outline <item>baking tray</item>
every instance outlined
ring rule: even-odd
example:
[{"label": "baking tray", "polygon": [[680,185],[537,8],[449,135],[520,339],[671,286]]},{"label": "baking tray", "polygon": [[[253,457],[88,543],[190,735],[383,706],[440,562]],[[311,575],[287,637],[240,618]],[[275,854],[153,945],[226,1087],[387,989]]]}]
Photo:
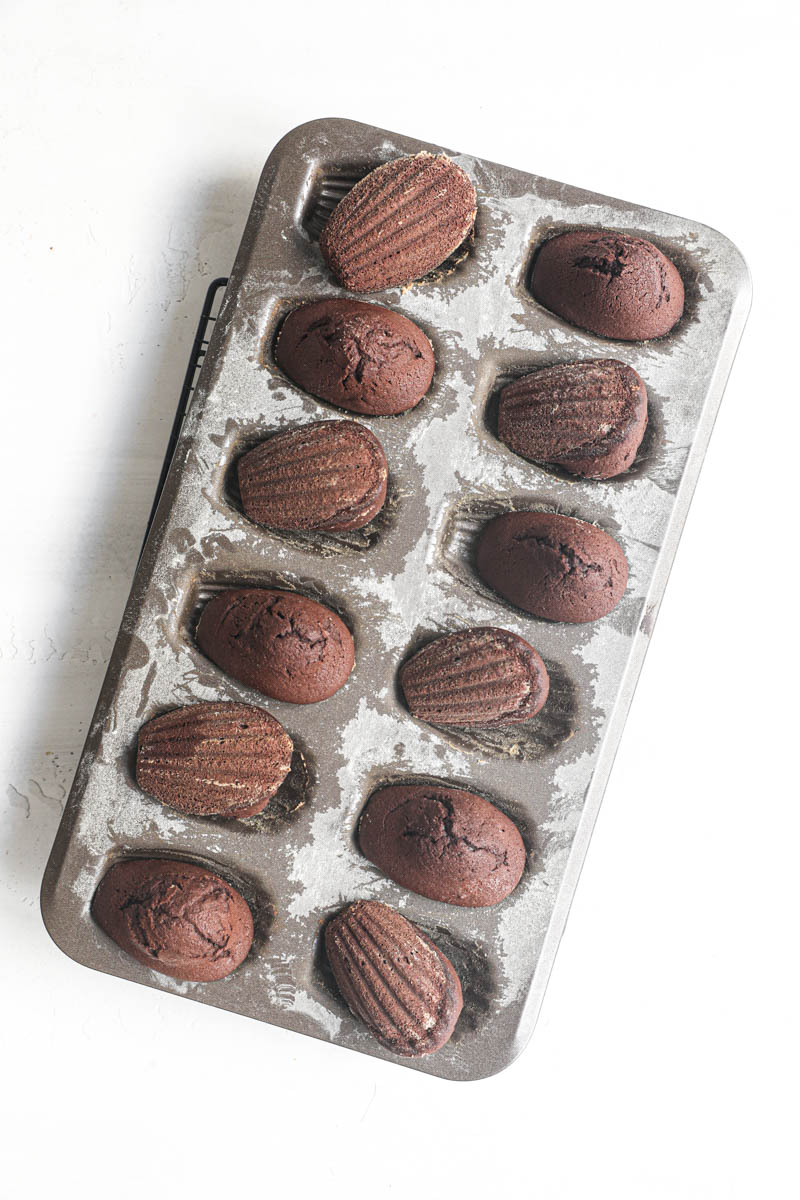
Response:
[{"label": "baking tray", "polygon": [[[749,273],[736,247],[706,226],[459,154],[451,155],[473,178],[479,198],[474,244],[465,258],[417,285],[367,297],[406,313],[430,335],[438,365],[433,386],[418,408],[395,418],[360,418],[380,437],[390,464],[389,500],[368,531],[340,536],[272,534],[249,523],[239,508],[232,467],[241,452],[276,428],[344,414],[300,392],[276,368],[271,352],[279,321],[297,302],[343,294],[324,266],[316,241],[330,210],[360,176],[394,156],[443,148],[346,120],[326,119],[299,126],[278,144],[264,168],[240,248],[138,569],[94,717],[43,881],[42,910],[49,933],[65,953],[88,966],[453,1080],[485,1078],[513,1062],[531,1034],[717,409],[750,305]],[[353,832],[367,796],[383,781],[432,778],[483,792],[515,818],[530,849],[528,867],[516,892],[494,909],[465,910],[415,896],[382,876],[359,853]],[[257,931],[252,954],[231,977],[215,983],[179,983],[132,962],[92,921],[88,905],[109,862],[132,853],[201,860],[239,885],[254,907]],[[394,906],[425,929],[454,962],[464,984],[465,1008],[450,1044],[426,1059],[398,1059],[372,1039],[339,998],[321,952],[320,931],[330,914],[357,897],[374,897]],[[178,815],[137,790],[133,774],[137,729],[154,714],[177,705],[220,698],[262,703],[286,726],[297,748],[290,777],[263,816],[231,822]],[[607,482],[583,481],[524,462],[496,440],[493,425],[497,391],[509,378],[547,363],[600,356],[618,357],[636,369],[648,385],[651,420],[640,454],[628,474]],[[355,635],[357,666],[345,687],[324,704],[304,707],[266,700],[219,672],[197,649],[192,636],[203,603],[215,590],[234,583],[297,588],[340,611]],[[535,620],[508,605],[478,582],[472,563],[475,535],[488,516],[510,507],[550,509],[593,521],[619,538],[631,565],[628,591],[615,612],[598,622],[578,627]],[[533,251],[552,232],[582,225],[643,234],[678,264],[686,285],[686,314],[667,338],[644,344],[612,342],[575,330],[536,303],[527,287]],[[503,625],[534,643],[551,671],[551,699],[535,721],[501,732],[445,732],[412,719],[396,687],[397,666],[425,638],[473,624]]]}]

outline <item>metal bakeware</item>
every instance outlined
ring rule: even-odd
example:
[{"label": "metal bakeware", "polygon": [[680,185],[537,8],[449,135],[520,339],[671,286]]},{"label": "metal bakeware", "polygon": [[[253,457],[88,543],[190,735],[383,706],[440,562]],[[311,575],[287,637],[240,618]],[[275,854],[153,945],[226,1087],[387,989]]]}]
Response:
[{"label": "metal bakeware", "polygon": [[[480,196],[474,242],[465,257],[417,285],[367,297],[406,313],[430,335],[438,365],[432,389],[415,410],[393,418],[361,418],[382,440],[390,466],[389,501],[369,530],[342,536],[276,534],[250,524],[240,509],[231,469],[239,453],[273,430],[341,413],[299,391],[277,370],[271,350],[285,312],[303,300],[342,294],[325,267],[315,241],[335,202],[369,169],[398,155],[442,148],[349,121],[333,119],[304,124],[283,138],[267,162],[134,583],[80,764],[44,878],[41,907],[49,933],[66,953],[88,966],[392,1060],[351,1015],[334,987],[320,948],[320,930],[330,914],[357,897],[373,897],[395,906],[425,929],[451,958],[464,983],[465,1008],[451,1042],[437,1054],[401,1064],[450,1079],[473,1080],[497,1072],[516,1058],[531,1034],[717,409],[749,306],[749,274],[735,246],[708,227],[454,153]],[[433,777],[482,792],[514,817],[529,847],[529,866],[516,892],[494,909],[464,910],[415,896],[385,878],[360,856],[353,833],[370,791],[385,781]],[[134,963],[93,924],[88,904],[109,861],[133,853],[201,860],[240,885],[255,908],[257,935],[250,957],[231,977],[215,983],[183,985]],[[262,703],[286,726],[297,747],[293,769],[278,798],[261,817],[231,822],[178,815],[137,790],[132,771],[137,731],[155,713],[188,702],[221,698]],[[639,456],[627,475],[607,482],[582,481],[524,462],[498,442],[493,426],[497,390],[508,378],[547,363],[606,355],[624,360],[641,373],[649,391],[651,422]],[[244,583],[292,587],[332,605],[352,628],[357,665],[347,685],[329,701],[305,707],[267,701],[218,671],[198,650],[192,638],[201,604],[217,588]],[[471,565],[475,535],[488,515],[510,507],[552,509],[595,522],[618,537],[631,565],[628,593],[610,617],[582,627],[538,621],[511,607],[480,584]],[[556,230],[584,225],[643,234],[675,260],[686,282],[686,315],[665,339],[641,344],[606,341],[574,329],[536,303],[527,286],[535,247]],[[412,719],[396,687],[397,666],[425,638],[472,624],[500,624],[533,642],[553,676],[550,701],[537,719],[509,730],[471,733],[439,730]]]}]

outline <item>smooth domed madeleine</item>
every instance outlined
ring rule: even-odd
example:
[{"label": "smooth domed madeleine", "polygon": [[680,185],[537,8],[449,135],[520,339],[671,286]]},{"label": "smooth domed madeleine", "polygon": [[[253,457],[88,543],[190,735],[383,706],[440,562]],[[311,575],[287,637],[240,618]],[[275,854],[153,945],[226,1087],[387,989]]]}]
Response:
[{"label": "smooth domed madeleine", "polygon": [[239,459],[237,469],[243,510],[248,517],[259,524],[281,530],[343,532],[363,528],[378,514],[386,497],[388,469],[384,452],[377,438],[362,425],[348,419],[317,422],[277,434],[253,448]]},{"label": "smooth domed madeleine", "polygon": [[354,646],[352,636],[338,615],[326,606],[296,592],[257,588],[225,589],[208,602],[201,615],[196,634],[197,644],[210,660],[232,677],[274,699],[297,704],[315,703],[329,698],[345,684],[354,666]]},{"label": "smooth domed madeleine", "polygon": [[415,282],[444,262],[464,241],[474,226],[477,202],[474,186],[464,171],[445,155],[420,154],[396,159],[374,170],[357,183],[335,208],[320,237],[320,247],[325,260],[341,284],[352,292],[367,293]]},{"label": "smooth domed madeleine", "polygon": [[235,702],[197,703],[176,709],[153,718],[139,730],[136,765],[136,779],[141,789],[170,807],[192,815],[238,818],[251,816],[263,810],[289,772],[293,748],[291,739],[279,722],[261,708]]},{"label": "smooth domed madeleine", "polygon": [[358,900],[329,921],[325,930],[326,953],[340,992],[355,1016],[359,1018],[380,1043],[395,1054],[407,1057],[418,1057],[438,1051],[450,1038],[463,1006],[461,984],[451,963],[425,934],[398,912],[376,901]]},{"label": "smooth domed madeleine", "polygon": [[358,834],[361,852],[396,883],[428,898],[459,906],[480,907],[498,904],[516,888],[525,867],[526,853],[522,838],[514,822],[485,798],[469,791],[433,783],[416,784],[410,783],[385,786],[372,794],[360,818]]},{"label": "smooth domed madeleine", "polygon": [[359,415],[378,416],[396,415],[417,406],[430,387],[435,367],[433,348],[425,333],[404,315],[378,305],[349,299],[328,299],[304,304],[291,311],[282,324],[275,347],[275,361],[289,378],[312,396]]},{"label": "smooth domed madeleine", "polygon": [[249,954],[253,938],[253,916],[243,896],[218,875],[195,863],[163,859],[134,858],[114,862],[102,879],[92,900],[92,915],[105,933],[136,961],[158,972],[183,981],[206,982],[220,980],[236,969]]},{"label": "smooth domed madeleine", "polygon": [[572,324],[601,336],[624,341],[646,340],[665,336],[682,317],[684,305],[684,285],[678,269],[654,244],[639,237],[603,229],[570,231],[553,236],[541,245],[534,261],[531,282],[534,297],[553,312]]},{"label": "smooth domed madeleine", "polygon": [[523,722],[535,716],[545,704],[549,689],[549,678],[544,662],[532,646],[513,632],[490,626],[480,626],[439,637],[415,653],[400,669],[399,679],[408,707],[414,716],[434,724],[461,726],[495,726]]},{"label": "smooth domed madeleine", "polygon": [[500,393],[498,409],[498,437],[514,452],[531,461],[557,465],[578,476],[597,479],[610,478],[626,470],[633,461],[647,426],[648,405],[646,388],[640,376],[626,364],[612,359],[600,359],[564,363],[540,369],[511,382]]},{"label": "smooth domed madeleine", "polygon": [[595,525],[555,513],[536,511],[514,511],[495,517],[484,527],[477,548],[476,563],[478,574],[498,594],[532,615],[557,622],[584,623],[605,616],[619,603],[627,587],[628,567],[624,552],[613,537]]}]

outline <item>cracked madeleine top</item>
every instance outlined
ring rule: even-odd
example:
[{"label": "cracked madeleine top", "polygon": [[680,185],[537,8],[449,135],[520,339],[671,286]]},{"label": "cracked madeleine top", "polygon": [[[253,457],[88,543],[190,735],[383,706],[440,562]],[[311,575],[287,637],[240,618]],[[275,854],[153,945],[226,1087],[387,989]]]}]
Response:
[{"label": "cracked madeleine top", "polygon": [[195,863],[157,859],[129,859],[115,862],[103,877],[92,902],[92,914],[99,925],[126,953],[144,966],[177,979],[196,982],[207,982],[223,978],[236,969],[249,953],[253,937],[253,918],[248,904],[237,890],[217,875]]},{"label": "cracked madeleine top", "polygon": [[476,554],[476,568],[481,579],[498,594],[526,612],[548,620],[573,623],[593,621],[610,613],[623,597],[627,586],[628,566],[623,549],[611,535],[593,524],[552,512],[519,510],[505,513],[490,520],[481,533]]},{"label": "cracked madeleine top", "polygon": [[574,230],[551,237],[540,247],[533,266],[531,284],[534,297],[553,312],[572,324],[604,337],[628,341],[648,340],[666,335],[682,316],[684,304],[684,285],[677,268],[654,244],[642,238],[607,230]]},{"label": "cracked madeleine top", "polygon": [[431,384],[435,365],[432,345],[424,332],[404,315],[380,306],[347,299],[329,299],[303,305],[293,310],[283,322],[275,348],[275,360],[289,378],[305,391],[340,408],[363,415],[384,416],[407,411],[419,403]]},{"label": "cracked madeleine top", "polygon": [[498,904],[516,888],[525,867],[526,853],[522,837],[513,821],[482,796],[460,789],[429,783],[392,785],[379,789],[370,797],[359,822],[359,842],[363,854],[397,883],[428,898],[466,907],[480,907]]},{"label": "cracked madeleine top", "polygon": [[272,698],[298,704],[312,703],[329,698],[344,685],[354,666],[354,646],[351,634],[338,615],[324,605],[298,593],[260,588],[223,590],[207,604],[201,616],[196,635],[198,646],[215,664],[232,677]]}]

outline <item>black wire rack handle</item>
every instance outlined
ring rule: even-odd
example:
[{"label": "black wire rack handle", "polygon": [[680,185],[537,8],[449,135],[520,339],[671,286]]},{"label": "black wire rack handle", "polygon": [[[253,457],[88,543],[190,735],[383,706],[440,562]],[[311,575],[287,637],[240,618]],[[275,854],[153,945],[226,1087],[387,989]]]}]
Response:
[{"label": "black wire rack handle", "polygon": [[192,346],[189,360],[171,430],[142,546],[143,550],[151,529],[163,490],[198,373],[204,359],[209,339],[207,335],[210,325],[217,319],[213,312],[219,294],[228,284],[228,277],[220,277],[213,280],[208,288]]}]

